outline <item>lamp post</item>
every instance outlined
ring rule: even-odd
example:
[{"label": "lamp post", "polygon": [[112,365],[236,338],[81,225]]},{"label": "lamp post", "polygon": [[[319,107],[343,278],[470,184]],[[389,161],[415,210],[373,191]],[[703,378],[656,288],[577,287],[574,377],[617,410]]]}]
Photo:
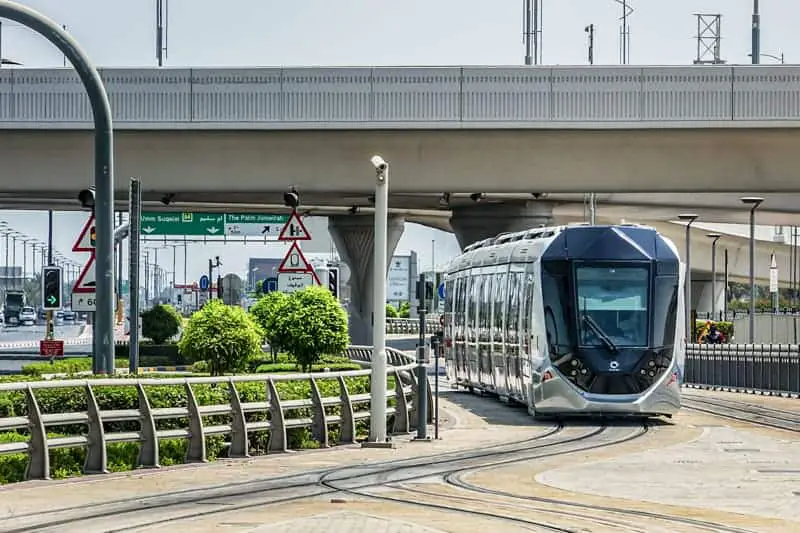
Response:
[{"label": "lamp post", "polygon": [[[374,245],[373,288],[373,352],[371,366],[370,393],[371,397],[370,408],[371,413],[370,420],[369,441],[366,446],[384,447],[391,446],[386,437],[386,365],[385,326],[387,252],[388,200],[389,174],[388,164],[379,155],[373,155],[370,160],[376,171],[375,184]],[[417,402],[417,410],[422,409]],[[421,382],[420,387],[424,386]]]},{"label": "lamp post", "polygon": [[[781,51],[780,56],[772,55],[774,54],[762,53],[758,54],[762,57],[767,57],[775,60],[780,62],[781,64],[785,64],[785,60],[783,51],[782,53]],[[749,53],[746,55],[752,59],[752,53]]]},{"label": "lamp post", "polygon": [[716,248],[718,240],[723,236],[718,233],[710,233],[706,236],[712,240],[711,270],[712,279],[711,283],[712,291],[711,312],[712,320],[716,320],[716,301],[717,297],[716,288]]},{"label": "lamp post", "polygon": [[700,215],[690,213],[678,214],[678,220],[686,222],[685,252],[686,268],[684,287],[685,313],[686,330],[685,333],[687,343],[691,343],[693,339],[692,308],[691,299],[692,295],[691,290],[691,234],[690,232],[692,224]]},{"label": "lamp post", "polygon": [[753,343],[755,338],[754,329],[755,302],[756,298],[756,292],[754,271],[755,265],[755,211],[764,200],[762,197],[748,196],[740,198],[741,202],[750,207],[750,213],[749,222],[750,226],[749,245],[749,272],[750,294],[749,319],[749,342]]}]

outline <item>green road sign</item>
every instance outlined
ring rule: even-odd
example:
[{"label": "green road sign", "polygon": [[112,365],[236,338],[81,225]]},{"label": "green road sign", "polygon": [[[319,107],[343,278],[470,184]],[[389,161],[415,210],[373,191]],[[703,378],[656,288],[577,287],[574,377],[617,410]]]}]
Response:
[{"label": "green road sign", "polygon": [[259,237],[271,239],[277,239],[281,230],[288,220],[288,215],[259,214],[251,213],[230,213],[226,214],[208,213],[194,213],[190,212],[178,213],[143,212],[141,218],[141,230],[144,235],[181,235],[230,236]]},{"label": "green road sign", "polygon": [[192,235],[219,236],[224,234],[224,215],[216,213],[175,213],[143,212],[141,216],[141,230],[144,235]]}]

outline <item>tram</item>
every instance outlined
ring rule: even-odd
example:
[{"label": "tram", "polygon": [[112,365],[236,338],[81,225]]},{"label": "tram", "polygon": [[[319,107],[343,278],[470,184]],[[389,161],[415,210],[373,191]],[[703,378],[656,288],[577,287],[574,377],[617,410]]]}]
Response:
[{"label": "tram", "polygon": [[650,227],[631,224],[597,226],[579,225],[538,228],[497,236],[470,245],[448,265],[445,277],[444,343],[447,375],[452,384],[526,405],[533,417],[581,415],[612,416],[671,417],[680,407],[680,384],[685,353],[684,294],[684,269],[674,243]]}]

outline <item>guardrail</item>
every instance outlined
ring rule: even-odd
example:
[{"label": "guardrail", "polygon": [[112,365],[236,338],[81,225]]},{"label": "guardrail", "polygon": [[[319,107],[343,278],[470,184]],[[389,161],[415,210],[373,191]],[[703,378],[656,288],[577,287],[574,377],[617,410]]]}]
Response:
[{"label": "guardrail", "polygon": [[759,392],[796,395],[800,393],[800,350],[798,345],[780,344],[689,344],[686,348],[686,356],[684,372],[684,383],[691,386],[729,390],[739,392]]},{"label": "guardrail", "polygon": [[[0,392],[22,392],[26,397],[27,415],[0,418],[0,432],[27,430],[30,436],[28,442],[0,443],[0,454],[29,453],[26,479],[50,479],[49,450],[59,448],[86,447],[85,473],[107,473],[107,445],[111,443],[134,442],[140,445],[137,467],[159,467],[159,439],[188,439],[186,462],[204,462],[206,458],[206,436],[231,435],[227,455],[232,458],[249,457],[249,432],[269,430],[270,435],[267,453],[287,451],[287,429],[310,428],[313,438],[323,447],[330,447],[328,431],[330,425],[339,425],[339,443],[354,443],[356,435],[356,421],[369,419],[370,393],[350,394],[344,378],[370,375],[370,369],[352,371],[279,375],[246,375],[219,377],[71,380],[0,383]],[[394,399],[394,405],[387,406],[387,415],[393,415],[393,424],[387,433],[406,433],[415,427],[417,382],[409,356],[387,348],[387,376],[394,376],[394,390],[387,390],[387,400]],[[84,412],[42,413],[37,398],[37,391],[58,388],[83,388],[88,409]],[[110,387],[136,387],[139,408],[122,410],[101,410],[95,394],[97,388]],[[145,386],[183,386],[187,400],[187,407],[152,408]],[[221,405],[199,405],[192,386],[201,384],[225,385],[231,401]],[[276,385],[277,381],[309,381],[311,398],[288,400],[281,399]],[[235,385],[249,382],[265,383],[267,394],[264,402],[243,402]],[[52,438],[47,436],[48,427],[84,424],[87,434]],[[316,381],[333,378],[339,383],[339,397],[322,397]],[[368,365],[372,347],[350,347],[347,352],[356,361]],[[139,431],[106,431],[103,425],[110,422],[139,422]],[[188,419],[186,428],[158,430],[156,420]],[[230,416],[228,424],[205,425],[204,417]],[[289,419],[287,411],[310,409],[310,416],[304,417],[302,412]],[[265,420],[247,421],[247,415],[264,414]],[[331,414],[329,407],[340,406],[340,414]]]},{"label": "guardrail", "polygon": [[[386,318],[386,334],[414,334],[418,335],[420,331],[420,323],[419,319],[403,318]],[[427,318],[425,322],[425,334],[431,335],[442,329],[439,317],[435,317]]]}]

